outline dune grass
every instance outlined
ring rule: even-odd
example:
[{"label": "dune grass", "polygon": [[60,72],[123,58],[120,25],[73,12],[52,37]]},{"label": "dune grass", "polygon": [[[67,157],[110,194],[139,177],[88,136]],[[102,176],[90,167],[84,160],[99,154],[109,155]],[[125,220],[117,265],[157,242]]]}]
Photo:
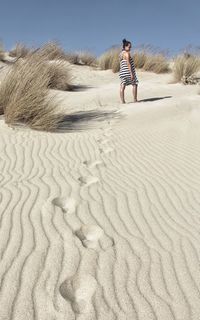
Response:
[{"label": "dune grass", "polygon": [[[135,50],[133,55],[132,56],[136,68],[142,69],[146,71],[151,71],[157,73],[164,73],[169,71],[169,64],[164,54],[160,53],[153,52],[153,51],[149,46],[140,50]],[[119,55],[121,48],[117,47],[116,48],[112,48],[107,51],[100,56],[98,60],[98,64],[101,69],[103,70],[112,69],[113,72],[119,72],[120,68]]]},{"label": "dune grass", "polygon": [[65,60],[71,63],[71,64],[75,64],[75,65],[79,64],[79,56],[77,52],[66,52],[65,55],[64,61]]},{"label": "dune grass", "polygon": [[4,51],[1,51],[0,49],[0,61],[4,61],[5,57],[5,55]]},{"label": "dune grass", "polygon": [[86,65],[94,65],[96,61],[96,57],[92,54],[89,52],[85,51],[65,52],[59,44],[60,43],[54,42],[48,42],[48,43],[39,48],[34,51],[42,57],[43,57],[47,60],[61,60],[70,62],[71,64]]},{"label": "dune grass", "polygon": [[119,72],[120,68],[119,54],[121,50],[119,48],[115,48],[112,52],[111,68],[114,73]]},{"label": "dune grass", "polygon": [[55,89],[59,90],[68,91],[72,89],[72,87],[70,83],[70,76],[68,67],[65,62],[66,61],[59,60],[61,61],[55,61],[49,62],[47,66],[50,77],[49,81],[48,86],[50,89]]},{"label": "dune grass", "polygon": [[141,69],[145,71],[150,71],[156,73],[165,73],[170,71],[169,65],[169,61],[168,61],[166,52],[162,51],[158,48],[148,44],[146,45],[142,45],[134,50],[133,59],[134,59],[135,67]]},{"label": "dune grass", "polygon": [[71,63],[72,64],[79,65],[96,66],[96,56],[91,53],[88,51],[76,51],[74,52],[67,52],[66,51],[64,60],[65,60]]},{"label": "dune grass", "polygon": [[101,55],[98,59],[98,67],[99,65],[100,69],[105,70],[112,69],[114,73],[115,72],[118,72],[120,67],[119,58],[120,48],[111,48]]},{"label": "dune grass", "polygon": [[146,71],[150,71],[158,74],[162,73],[166,73],[169,72],[169,64],[165,56],[161,54],[157,54],[153,55],[152,54],[148,54],[147,53],[145,62],[142,68],[142,69]]},{"label": "dune grass", "polygon": [[58,124],[63,118],[63,114],[57,112],[57,108],[58,106],[54,99],[48,97],[48,86],[50,82],[51,76],[45,60],[37,55],[32,55],[27,59],[23,60],[18,60],[11,69],[2,82],[0,86],[0,105],[3,109],[6,123],[12,125],[22,124],[31,128],[39,130],[53,131],[57,128]]},{"label": "dune grass", "polygon": [[32,51],[30,49],[24,57],[24,63],[29,63],[29,61],[34,61],[34,59],[42,61],[45,67],[46,72],[48,72],[49,76],[49,82],[47,86],[48,88],[53,89],[62,90],[66,91],[67,90],[71,90],[71,87],[69,83],[70,81],[69,70],[65,61],[65,54],[61,47],[55,42],[48,42],[41,47]]},{"label": "dune grass", "polygon": [[200,70],[200,56],[189,54],[185,53],[187,54],[182,54],[176,57],[174,61],[173,73],[174,81],[175,82],[182,82],[183,80],[188,78],[192,76],[197,72]]},{"label": "dune grass", "polygon": [[142,69],[144,66],[147,59],[147,53],[144,51],[135,51],[133,55],[134,63],[136,68]]},{"label": "dune grass", "polygon": [[45,59],[50,61],[55,60],[60,60],[67,61],[73,64],[84,65],[93,66],[91,65],[96,65],[96,59],[95,55],[94,55],[88,51],[87,51],[65,52],[57,41],[51,41],[36,49],[26,47],[24,44],[20,43],[16,44],[15,48],[9,52],[10,57],[25,58],[36,53],[41,56],[42,59]]},{"label": "dune grass", "polygon": [[13,49],[9,52],[9,56],[19,58],[23,58],[25,57],[33,51],[33,49],[29,48],[25,45],[21,43],[17,43],[14,49]]},{"label": "dune grass", "polygon": [[50,60],[65,60],[65,53],[61,46],[56,42],[54,42],[52,41],[45,44],[41,47],[36,50],[35,52],[39,55],[40,55],[42,59]]},{"label": "dune grass", "polygon": [[0,61],[4,61],[5,56],[5,52],[3,43],[0,41]]},{"label": "dune grass", "polygon": [[79,51],[78,54],[79,59],[79,63],[81,63],[83,65],[91,66],[96,65],[96,59],[95,55],[94,55],[88,51]]}]

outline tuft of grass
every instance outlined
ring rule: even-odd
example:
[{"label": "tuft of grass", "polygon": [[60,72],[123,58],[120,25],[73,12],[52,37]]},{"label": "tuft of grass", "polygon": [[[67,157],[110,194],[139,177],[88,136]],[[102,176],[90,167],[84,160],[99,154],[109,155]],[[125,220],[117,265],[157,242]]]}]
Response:
[{"label": "tuft of grass", "polygon": [[147,53],[144,51],[135,51],[133,55],[134,63],[136,68],[141,68],[139,69],[143,68],[147,59]]},{"label": "tuft of grass", "polygon": [[0,61],[4,61],[5,56],[5,52],[3,43],[0,41]]},{"label": "tuft of grass", "polygon": [[165,56],[161,54],[156,54],[154,55],[148,54],[147,53],[145,62],[142,68],[146,71],[151,71],[159,74],[160,73],[165,73],[169,72],[169,64]]},{"label": "tuft of grass", "polygon": [[45,44],[40,48],[39,48],[35,51],[42,59],[51,60],[65,60],[65,53],[64,51],[58,43],[53,41]]},{"label": "tuft of grass", "polygon": [[136,49],[133,56],[136,69],[137,67],[146,71],[150,71],[156,73],[164,73],[169,72],[170,68],[169,66],[169,62],[167,59],[167,52],[163,51],[162,51],[158,48],[148,44],[146,45],[142,45]]},{"label": "tuft of grass", "polygon": [[87,51],[82,51],[78,52],[79,63],[84,64],[82,65],[92,66],[96,64],[96,57],[91,53]]},{"label": "tuft of grass", "polygon": [[60,60],[60,61],[53,62],[49,62],[47,66],[50,77],[50,79],[48,85],[49,88],[54,89],[60,90],[67,91],[71,90],[72,86],[70,84],[70,77],[68,69],[68,67],[64,61]]},{"label": "tuft of grass", "polygon": [[5,52],[3,43],[0,41],[0,61],[4,61],[5,56]]},{"label": "tuft of grass", "polygon": [[118,48],[116,48],[112,50],[111,68],[114,73],[115,73],[120,71],[120,67],[119,54],[121,50]]},{"label": "tuft of grass", "polygon": [[13,49],[9,52],[9,56],[19,58],[24,58],[32,52],[32,49],[28,48],[28,47],[21,43],[17,43],[14,49]]},{"label": "tuft of grass", "polygon": [[[157,73],[164,73],[169,71],[169,64],[164,54],[160,53],[156,53],[150,46],[147,46],[139,50],[136,50],[132,56],[136,68],[140,68],[146,71],[151,71]],[[115,72],[119,72],[120,68],[119,54],[121,50],[119,47],[115,47],[110,49],[101,55],[98,60],[98,64],[100,68],[104,70],[111,69]]]},{"label": "tuft of grass", "polygon": [[65,60],[71,63],[72,64],[79,64],[79,57],[78,53],[74,52],[68,52],[66,53],[65,54]]},{"label": "tuft of grass", "polygon": [[95,66],[96,64],[96,58],[92,53],[85,51],[79,51],[75,52],[66,52],[65,55],[65,60],[71,63],[71,64],[80,65]]},{"label": "tuft of grass", "polygon": [[111,60],[112,58],[111,51],[108,51],[104,53],[99,57],[98,62],[99,67],[103,70],[106,70],[111,69]]},{"label": "tuft of grass", "polygon": [[114,71],[112,72],[118,72],[120,68],[119,56],[120,48],[111,48],[100,56],[98,60],[98,65],[102,70],[106,70],[111,69]]},{"label": "tuft of grass", "polygon": [[200,70],[200,57],[198,56],[193,55],[186,53],[188,54],[183,54],[176,57],[174,61],[173,74],[174,78],[174,82],[180,82],[184,80],[182,79],[186,79],[190,77]]},{"label": "tuft of grass", "polygon": [[4,51],[1,51],[0,49],[0,61],[4,61],[5,57],[5,55]]},{"label": "tuft of grass", "polygon": [[0,88],[0,105],[3,110],[6,123],[12,125],[22,124],[31,128],[38,130],[53,131],[57,128],[59,123],[63,118],[63,114],[59,114],[56,110],[58,106],[55,101],[48,97],[48,86],[50,82],[51,76],[45,60],[36,54],[33,54],[23,61],[21,59],[16,62],[1,83]]}]

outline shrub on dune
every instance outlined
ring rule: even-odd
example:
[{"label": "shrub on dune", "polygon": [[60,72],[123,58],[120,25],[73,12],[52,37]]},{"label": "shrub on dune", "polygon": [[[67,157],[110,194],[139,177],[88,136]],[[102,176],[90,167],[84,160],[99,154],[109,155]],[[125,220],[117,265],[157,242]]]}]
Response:
[{"label": "shrub on dune", "polygon": [[147,45],[142,45],[136,48],[133,57],[136,69],[137,68],[142,69],[145,71],[150,71],[156,73],[165,73],[169,71],[170,69],[169,62],[167,59],[167,52],[165,51],[161,51],[160,49],[149,44],[145,44]]},{"label": "shrub on dune", "polygon": [[110,67],[111,63],[110,62],[112,57],[110,52],[108,51],[104,53],[99,57],[98,62],[99,67],[103,70],[107,70],[111,68]]},{"label": "shrub on dune", "polygon": [[28,53],[23,60],[24,64],[28,64],[32,61],[40,61],[43,65],[43,70],[48,73],[49,81],[47,85],[48,88],[67,91],[65,90],[71,90],[71,87],[69,83],[69,74],[68,67],[66,63],[63,59],[65,55],[61,48],[55,43],[51,42],[53,43],[48,43],[34,51]]},{"label": "shrub on dune", "polygon": [[98,64],[101,69],[104,70],[112,69],[114,73],[119,71],[120,64],[119,61],[119,55],[120,49],[118,48],[111,48],[100,56],[98,60]]},{"label": "shrub on dune", "polygon": [[142,51],[136,51],[133,55],[134,63],[136,68],[143,68],[147,59],[147,55],[146,52]]},{"label": "shrub on dune", "polygon": [[6,123],[13,125],[22,124],[38,130],[54,131],[57,127],[59,122],[63,119],[63,115],[58,113],[56,110],[57,105],[54,100],[53,100],[48,97],[48,87],[51,77],[49,70],[45,61],[36,55],[33,55],[23,61],[21,59],[16,62],[2,82],[0,86],[0,105],[3,109]]},{"label": "shrub on dune", "polygon": [[0,50],[0,61],[4,61],[5,57],[5,53],[4,52]]},{"label": "shrub on dune", "polygon": [[32,52],[32,49],[31,49],[27,47],[23,44],[21,43],[17,43],[14,49],[13,49],[9,52],[9,56],[18,58],[22,57],[21,58],[27,57],[26,56]]},{"label": "shrub on dune", "polygon": [[36,53],[41,56],[41,58],[48,60],[65,60],[65,53],[63,49],[62,49],[58,43],[54,42],[48,42],[40,48],[36,50]]},{"label": "shrub on dune", "polygon": [[71,64],[80,65],[84,65],[91,66],[96,65],[96,58],[92,53],[85,51],[78,51],[76,52],[66,52],[65,55],[65,60],[71,63]]},{"label": "shrub on dune", "polygon": [[111,66],[112,71],[115,73],[120,71],[120,65],[119,56],[120,50],[119,48],[117,49],[118,48],[114,49],[112,53]]},{"label": "shrub on dune", "polygon": [[192,76],[197,72],[200,70],[200,57],[198,56],[187,54],[182,54],[184,55],[179,55],[179,56],[175,58],[174,63],[173,71],[174,79],[175,82],[180,82],[184,80],[182,79],[186,79]]},{"label": "shrub on dune", "polygon": [[147,53],[145,62],[142,68],[146,71],[151,71],[159,74],[160,73],[165,73],[169,71],[169,64],[165,56],[161,54],[156,54],[154,55],[148,54]]},{"label": "shrub on dune", "polygon": [[5,52],[4,48],[3,43],[0,42],[0,61],[4,61],[5,57]]},{"label": "shrub on dune", "polygon": [[74,52],[67,52],[66,54],[65,52],[65,57],[64,59],[72,64],[79,64],[79,57],[78,53]]},{"label": "shrub on dune", "polygon": [[[147,49],[142,49],[144,50],[139,50],[135,51],[132,57],[136,68],[141,68],[146,71],[151,71],[157,73],[161,73],[168,72],[169,70],[169,64],[164,54],[158,53],[160,54],[152,53],[148,52]],[[111,69],[115,72],[119,72],[120,69],[119,54],[121,50],[120,48],[112,48],[101,55],[98,60],[98,64],[100,68],[104,70]]]},{"label": "shrub on dune", "polygon": [[66,91],[67,90],[71,90],[70,79],[69,73],[68,71],[68,67],[65,62],[60,60],[60,61],[53,62],[49,62],[47,66],[50,77],[49,80],[48,87],[52,89],[62,90]]},{"label": "shrub on dune", "polygon": [[95,64],[96,62],[96,58],[92,53],[85,51],[80,51],[79,53],[78,51],[79,63],[80,63],[84,65],[91,66]]}]

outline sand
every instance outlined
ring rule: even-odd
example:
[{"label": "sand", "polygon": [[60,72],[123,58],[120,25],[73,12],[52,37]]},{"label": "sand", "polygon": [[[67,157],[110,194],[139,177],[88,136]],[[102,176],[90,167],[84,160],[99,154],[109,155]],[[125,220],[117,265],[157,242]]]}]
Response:
[{"label": "sand", "polygon": [[114,109],[121,110],[122,118],[97,123],[93,129],[88,129],[86,124],[84,130],[64,133],[49,133],[10,128],[0,119],[0,250],[1,254],[0,269],[0,320],[70,320],[74,319],[125,320],[199,320],[200,316],[200,133],[200,118],[198,87],[170,83],[171,74],[157,75],[146,72],[137,72],[140,81],[139,99],[146,100],[136,104],[132,104],[131,87],[126,88],[126,105],[120,104],[118,91],[119,83],[118,76],[110,71],[101,71],[81,66],[72,66],[75,83],[90,86],[85,91],[57,93],[64,99],[63,106],[67,110]]}]

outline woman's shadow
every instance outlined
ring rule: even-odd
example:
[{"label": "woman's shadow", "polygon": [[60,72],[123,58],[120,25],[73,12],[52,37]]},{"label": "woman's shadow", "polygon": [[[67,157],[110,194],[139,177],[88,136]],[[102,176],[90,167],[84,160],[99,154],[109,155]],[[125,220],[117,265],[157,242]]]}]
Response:
[{"label": "woman's shadow", "polygon": [[140,102],[150,102],[164,99],[173,97],[171,96],[165,96],[161,97],[155,97],[149,98],[138,100]]}]

